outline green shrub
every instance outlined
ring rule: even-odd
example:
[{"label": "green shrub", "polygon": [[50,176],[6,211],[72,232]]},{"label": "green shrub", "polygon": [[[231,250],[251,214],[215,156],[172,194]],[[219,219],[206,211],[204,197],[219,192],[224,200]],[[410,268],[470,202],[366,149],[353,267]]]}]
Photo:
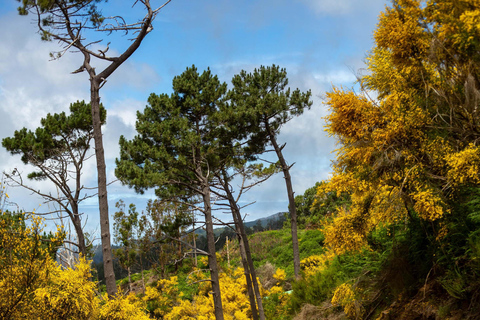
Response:
[{"label": "green shrub", "polygon": [[295,313],[299,312],[304,304],[320,305],[324,301],[331,298],[333,294],[333,290],[348,279],[348,278],[343,269],[341,264],[336,257],[328,266],[325,270],[318,272],[307,278],[296,281],[292,284],[293,290],[289,304],[290,313]]}]

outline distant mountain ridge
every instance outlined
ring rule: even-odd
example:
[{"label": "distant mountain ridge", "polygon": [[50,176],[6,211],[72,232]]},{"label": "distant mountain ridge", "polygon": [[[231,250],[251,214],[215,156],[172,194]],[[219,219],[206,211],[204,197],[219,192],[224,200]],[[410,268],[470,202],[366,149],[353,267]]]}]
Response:
[{"label": "distant mountain ridge", "polygon": [[286,212],[279,212],[272,215],[262,218],[257,219],[253,221],[247,222],[244,223],[244,226],[247,227],[252,227],[257,224],[257,221],[260,221],[262,225],[262,227],[266,227],[272,221],[285,220],[285,216]]},{"label": "distant mountain ridge", "polygon": [[[252,228],[260,223],[263,228],[265,228],[272,224],[273,224],[280,221],[282,222],[286,220],[285,215],[287,214],[284,212],[279,212],[269,216],[257,219],[252,221],[246,222],[244,222],[244,227],[247,228]],[[221,234],[227,227],[218,227],[214,229],[214,231],[215,236],[217,236]],[[195,233],[200,235],[204,235],[206,234],[205,230],[201,229],[198,229]],[[233,226],[233,221],[232,224]]]}]

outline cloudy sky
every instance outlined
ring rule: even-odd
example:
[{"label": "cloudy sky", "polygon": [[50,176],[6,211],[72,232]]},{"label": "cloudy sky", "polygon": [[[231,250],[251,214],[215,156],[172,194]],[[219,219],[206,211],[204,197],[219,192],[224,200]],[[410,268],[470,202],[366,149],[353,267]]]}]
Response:
[{"label": "cloudy sky", "polygon": [[[104,129],[108,179],[114,181],[114,160],[119,155],[118,140],[121,134],[131,138],[135,133],[135,112],[143,109],[150,93],[171,93],[171,79],[193,64],[201,71],[209,67],[223,81],[227,82],[242,69],[251,71],[257,66],[276,64],[287,69],[290,86],[305,91],[311,88],[314,102],[311,109],[282,128],[278,141],[287,143],[284,152],[288,163],[296,162],[291,171],[296,194],[301,194],[315,183],[328,177],[335,141],[324,133],[322,117],[328,112],[322,102],[322,95],[334,86],[353,87],[356,73],[364,67],[363,61],[372,44],[372,35],[378,15],[388,1],[384,0],[259,0],[236,1],[228,0],[174,0],[161,11],[154,23],[154,30],[149,34],[135,54],[110,77],[101,92],[101,100],[108,110],[107,123]],[[17,15],[17,0],[0,1],[0,138],[12,136],[14,131],[26,127],[33,130],[40,125],[40,119],[50,113],[66,111],[72,101],[89,99],[89,83],[86,73],[70,74],[83,63],[79,53],[68,53],[58,60],[50,62],[49,53],[59,49],[57,42],[47,43],[41,41],[31,16],[23,17]],[[287,210],[287,198],[283,177],[278,175],[245,195],[243,202],[257,202],[244,210],[250,220]],[[140,210],[153,193],[137,195],[130,189],[114,182],[109,188],[110,213],[114,213],[116,200],[122,199],[127,203],[134,202]],[[42,200],[18,188],[8,188],[10,198],[23,210],[48,211]],[[142,11],[129,9],[133,1],[118,0],[109,2],[103,13],[121,15],[133,22],[142,15]],[[13,156],[0,147],[0,171],[11,171],[14,167],[26,174],[32,169],[22,165],[19,156]],[[88,219],[86,232],[98,231],[98,210],[95,198],[83,203],[81,209]],[[82,179],[85,185],[94,186],[96,179],[94,158],[87,165]],[[128,41],[128,36],[115,36],[102,42],[112,41],[110,52],[124,48]],[[42,190],[56,192],[53,186],[45,182],[31,185]]]}]

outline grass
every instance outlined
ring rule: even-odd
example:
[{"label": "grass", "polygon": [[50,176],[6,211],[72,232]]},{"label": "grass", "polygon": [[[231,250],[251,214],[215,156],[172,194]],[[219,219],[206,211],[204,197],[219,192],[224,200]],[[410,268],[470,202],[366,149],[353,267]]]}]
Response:
[{"label": "grass", "polygon": [[[269,262],[278,268],[285,269],[288,278],[293,278],[294,273],[293,264],[293,252],[291,231],[287,229],[267,231],[254,234],[249,237],[249,241],[255,268],[262,266]],[[298,230],[300,259],[306,258],[312,255],[323,253],[323,247],[324,235],[318,230]],[[238,249],[232,247],[231,260],[240,261]]]}]

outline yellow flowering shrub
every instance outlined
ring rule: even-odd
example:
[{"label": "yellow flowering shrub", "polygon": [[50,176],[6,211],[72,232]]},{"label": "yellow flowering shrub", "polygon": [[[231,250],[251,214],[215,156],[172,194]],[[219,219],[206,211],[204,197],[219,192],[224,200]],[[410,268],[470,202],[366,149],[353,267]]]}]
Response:
[{"label": "yellow flowering shrub", "polygon": [[[171,310],[164,314],[164,319],[171,320],[197,319],[202,320],[215,319],[214,312],[214,307],[210,281],[208,273],[204,272],[203,270],[197,269],[189,275],[188,280],[193,283],[199,282],[198,293],[194,296],[192,301],[180,299],[178,292],[178,288],[171,286],[170,296],[175,296],[179,297],[178,299],[171,299],[169,302],[172,306]],[[226,320],[243,319],[250,319],[251,312],[250,305],[247,293],[246,282],[243,268],[238,268],[234,269],[226,269],[225,272],[220,273],[220,285],[224,315]],[[151,301],[154,297],[153,291],[149,291],[145,298]]]},{"label": "yellow flowering shrub", "polygon": [[79,262],[72,268],[63,269],[58,265],[54,266],[49,272],[47,285],[36,289],[34,293],[34,302],[37,307],[36,312],[40,313],[45,319],[91,319],[96,314],[98,302],[95,292],[96,288],[96,284],[90,280],[91,274],[90,262],[81,257]]},{"label": "yellow flowering shrub", "polygon": [[[179,301],[178,305],[174,306],[170,312],[169,313],[165,315],[164,319],[167,320],[180,320],[197,319],[197,316],[199,316],[197,309],[194,304],[187,300],[183,300]],[[210,319],[207,315],[206,319]],[[213,317],[211,319],[214,319],[214,315]],[[205,317],[205,315],[201,316]]]},{"label": "yellow flowering shrub", "polygon": [[448,168],[447,177],[452,184],[457,185],[465,183],[469,183],[480,184],[480,149],[471,143],[468,147],[461,151],[456,153],[450,154],[445,157],[448,164]]},{"label": "yellow flowering shrub", "polygon": [[[457,1],[453,0],[435,1],[399,0],[381,12],[374,36],[375,44],[367,58],[367,73],[359,79],[361,93],[336,87],[326,94],[325,103],[330,111],[326,118],[326,131],[339,142],[331,178],[318,189],[315,206],[321,202],[327,192],[348,193],[353,198],[350,208],[341,208],[334,218],[324,226],[326,244],[340,253],[361,248],[365,245],[365,238],[379,225],[386,226],[404,220],[406,224],[414,212],[423,220],[441,222],[454,206],[450,200],[465,187],[480,187],[480,150],[478,146],[480,109],[478,105],[478,64],[473,53],[480,51],[480,12],[478,0]],[[444,228],[442,235],[449,231]]]},{"label": "yellow flowering shrub", "polygon": [[114,299],[109,299],[106,293],[102,295],[104,303],[100,308],[99,313],[98,320],[149,320],[150,318],[146,313],[145,305],[142,300],[137,298],[134,293],[129,293],[131,294],[125,296],[120,290]]},{"label": "yellow flowering shrub", "polygon": [[356,299],[354,291],[350,283],[344,283],[335,289],[331,302],[334,305],[343,307],[345,313],[349,319],[361,319],[364,312],[364,308],[361,305]]},{"label": "yellow flowering shrub", "polygon": [[[45,309],[35,292],[49,286],[52,281],[52,276],[58,272],[58,267],[52,257],[55,247],[59,245],[63,239],[64,233],[59,229],[46,242],[42,242],[42,233],[45,226],[41,218],[24,214],[12,214],[0,211],[0,319],[46,319],[51,317],[42,313]],[[79,300],[72,299],[68,302],[76,304]],[[27,217],[30,221],[26,223]]]},{"label": "yellow flowering shrub", "polygon": [[179,296],[178,291],[178,280],[177,276],[173,276],[168,279],[162,279],[158,281],[156,287],[147,287],[146,290],[145,295],[142,299],[147,305],[147,309],[151,311],[156,317],[164,317],[167,313],[171,311],[173,307],[178,301]]},{"label": "yellow flowering shrub", "polygon": [[325,270],[330,262],[334,259],[335,255],[334,251],[329,250],[324,253],[320,255],[313,255],[301,260],[300,265],[301,269],[304,273],[307,278],[312,275],[318,272]]},{"label": "yellow flowering shrub", "polygon": [[430,190],[422,191],[413,194],[413,198],[415,201],[414,209],[419,215],[422,219],[430,221],[434,221],[441,218],[445,214],[444,204],[441,198]]},{"label": "yellow flowering shrub", "polygon": [[280,283],[286,280],[286,273],[284,269],[278,268],[273,276],[278,282],[279,283]]},{"label": "yellow flowering shrub", "polygon": [[357,228],[359,226],[364,227],[356,221],[362,218],[354,215],[350,212],[346,211],[342,208],[340,208],[336,216],[331,223],[326,223],[324,227],[325,242],[327,245],[332,247],[336,254],[340,254],[349,251],[355,251],[359,250],[367,245],[365,233]]}]

